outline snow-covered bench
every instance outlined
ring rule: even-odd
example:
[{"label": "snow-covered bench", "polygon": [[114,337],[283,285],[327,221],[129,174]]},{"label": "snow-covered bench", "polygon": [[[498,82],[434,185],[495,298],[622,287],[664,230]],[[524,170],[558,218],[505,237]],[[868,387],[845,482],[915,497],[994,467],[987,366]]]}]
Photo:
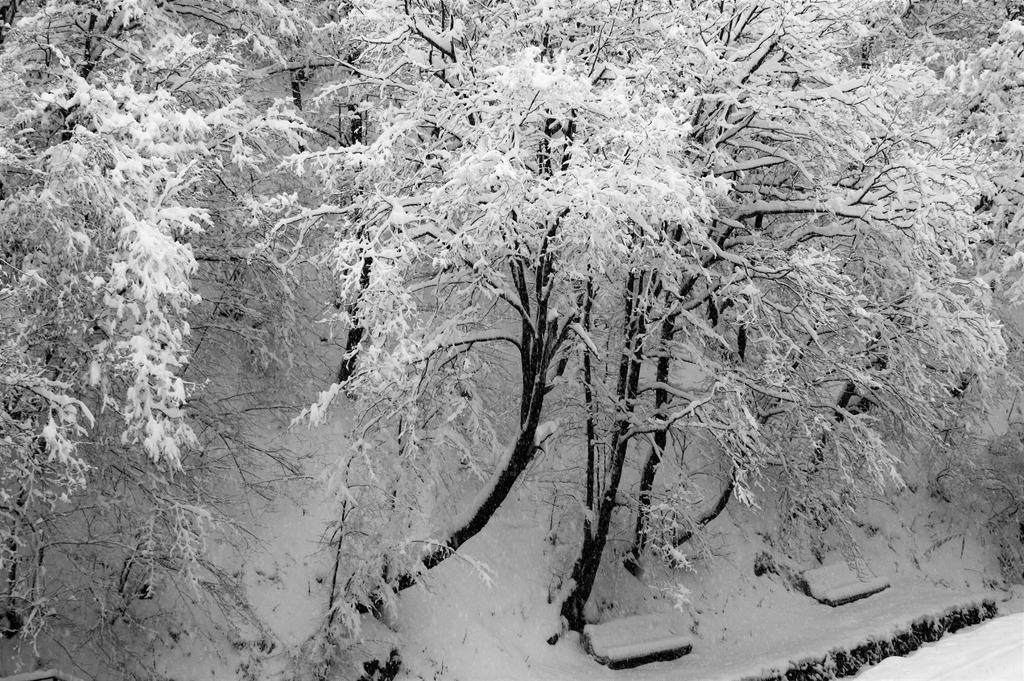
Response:
[{"label": "snow-covered bench", "polygon": [[0,681],[77,681],[76,678],[53,669],[16,674],[12,676],[0,677]]},{"label": "snow-covered bench", "polygon": [[802,574],[807,585],[809,594],[819,602],[835,607],[873,595],[889,587],[889,580],[865,573],[860,575],[843,561],[808,570]]},{"label": "snow-covered bench", "polygon": [[689,653],[693,647],[687,621],[676,613],[660,613],[627,617],[600,624],[589,624],[584,627],[584,645],[597,661],[614,669],[628,668],[654,661],[675,659]]}]

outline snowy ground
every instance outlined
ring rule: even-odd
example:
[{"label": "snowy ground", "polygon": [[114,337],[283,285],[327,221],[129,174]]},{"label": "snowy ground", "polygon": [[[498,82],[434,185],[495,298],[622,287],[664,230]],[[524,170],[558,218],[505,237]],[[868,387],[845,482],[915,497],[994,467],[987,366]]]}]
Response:
[{"label": "snowy ground", "polygon": [[[830,608],[801,595],[766,585],[759,607],[755,598],[752,606],[705,613],[695,628],[700,635],[691,653],[680,660],[653,663],[627,672],[607,670],[582,653],[575,637],[567,636],[556,646],[547,646],[543,640],[550,634],[547,617],[530,617],[524,606],[513,606],[502,587],[491,592],[469,586],[468,590],[478,592],[473,606],[461,599],[450,605],[445,597],[451,587],[434,584],[432,592],[411,594],[405,616],[415,622],[404,630],[408,640],[407,661],[418,678],[432,678],[430,671],[445,679],[560,681],[566,679],[653,681],[718,680],[727,681],[783,671],[794,661],[822,656],[835,647],[856,645],[872,637],[883,637],[921,616],[941,612],[943,608],[975,601],[982,595],[898,581],[889,592],[838,608]],[[465,587],[475,579],[467,572],[459,582]],[[462,572],[461,567],[453,566],[452,572]]]},{"label": "snowy ground", "polygon": [[[776,575],[754,576],[752,568],[757,545],[738,541],[749,518],[738,512],[721,522],[715,557],[695,564],[696,572],[674,575],[688,600],[682,608],[692,621],[693,652],[678,660],[652,663],[630,671],[611,671],[584,654],[575,635],[566,635],[554,647],[544,642],[557,628],[557,608],[546,601],[550,568],[556,559],[549,543],[536,531],[537,524],[512,508],[492,531],[486,531],[466,545],[466,554],[491,567],[489,586],[467,561],[453,560],[434,570],[424,584],[403,594],[399,634],[410,679],[558,681],[566,679],[653,681],[732,681],[786,670],[792,662],[823,656],[831,650],[890,635],[920,617],[941,614],[946,608],[993,599],[1003,614],[1020,608],[1020,601],[1010,601],[1007,593],[986,588],[980,550],[969,535],[952,541],[925,541],[919,552],[923,560],[914,565],[912,542],[895,527],[891,538],[884,530],[866,543],[866,558],[893,586],[880,594],[836,608],[818,603],[788,586]],[[603,591],[618,594],[606,617],[670,609],[671,597],[650,598],[668,585],[664,582],[640,583],[619,568],[604,578]],[[929,535],[920,521],[922,537]]]},{"label": "snowy ground", "polygon": [[962,681],[966,679],[993,681],[1019,681],[1024,678],[1024,613],[1014,613],[977,626],[970,630],[951,635],[934,644],[930,644],[906,657],[892,657],[858,675],[857,679],[864,681]]},{"label": "snowy ground", "polygon": [[[529,483],[520,487],[487,528],[402,597],[389,627],[367,618],[362,642],[352,644],[351,666],[338,670],[337,679],[357,678],[362,671],[359,654],[399,649],[403,660],[402,681],[564,681],[571,678],[592,681],[731,681],[783,671],[793,662],[823,656],[830,650],[886,636],[922,616],[940,614],[946,608],[993,598],[1002,616],[1024,610],[1024,590],[1013,591],[1000,581],[992,550],[955,510],[937,503],[925,489],[886,498],[864,512],[863,558],[873,571],[893,584],[887,591],[835,609],[799,593],[780,574],[755,574],[754,565],[767,547],[765,511],[731,505],[702,538],[704,551],[692,554],[692,570],[651,571],[641,583],[610,559],[595,592],[599,620],[676,609],[692,623],[693,652],[678,660],[652,663],[633,670],[611,671],[586,655],[574,634],[563,635],[555,646],[546,642],[559,629],[558,606],[549,602],[558,585],[551,577],[567,567],[576,534],[559,530],[551,505],[542,504],[544,488]],[[228,645],[198,629],[180,635],[174,647],[161,652],[155,678],[179,681],[250,679],[284,681],[289,662],[300,657],[324,615],[331,562],[322,542],[331,507],[317,473],[337,449],[343,423],[332,428],[279,434],[287,444],[305,452],[310,476],[289,482],[275,501],[253,509],[245,518],[247,530],[260,539],[238,565],[259,624],[235,634]],[[949,639],[953,661],[934,661],[931,656],[947,647],[945,640],[907,660],[883,662],[862,679],[1020,679],[1024,620],[1019,614]],[[16,669],[7,669],[0,641],[0,676]],[[826,563],[840,558],[834,553],[822,557]]]},{"label": "snowy ground", "polygon": [[[547,602],[554,589],[552,575],[565,567],[571,532],[553,541],[553,520],[537,501],[538,489],[525,484],[487,527],[454,557],[430,572],[421,584],[403,593],[390,628],[367,618],[362,641],[352,647],[352,666],[336,678],[358,678],[360,651],[400,650],[404,667],[399,679],[445,681],[614,681],[731,681],[783,671],[793,662],[823,656],[829,651],[904,629],[915,619],[988,598],[995,600],[1002,615],[1024,609],[1024,601],[994,587],[992,553],[979,540],[980,534],[957,530],[956,515],[934,507],[928,494],[905,492],[897,501],[885,500],[863,515],[872,530],[863,540],[864,558],[875,572],[893,584],[886,592],[834,609],[797,592],[779,574],[754,575],[753,566],[764,547],[758,512],[732,505],[704,537],[706,555],[693,555],[693,569],[649,574],[642,583],[614,563],[602,574],[595,599],[600,603],[599,619],[678,609],[690,620],[694,650],[684,658],[612,672],[585,654],[575,634],[564,635],[555,646],[546,642],[559,628],[557,605]],[[260,679],[284,679],[276,673],[315,630],[325,606],[325,584],[330,562],[320,550],[326,516],[323,492],[306,482],[297,486],[306,490],[262,514],[252,528],[267,542],[245,562],[250,599],[267,624],[274,647],[260,665],[247,667]],[[175,680],[239,678],[243,667],[236,654],[218,662],[198,651],[183,658],[184,647],[162,665],[165,676]],[[330,452],[331,433],[315,431],[319,453]],[[979,679],[989,675],[968,673],[954,678]]]}]

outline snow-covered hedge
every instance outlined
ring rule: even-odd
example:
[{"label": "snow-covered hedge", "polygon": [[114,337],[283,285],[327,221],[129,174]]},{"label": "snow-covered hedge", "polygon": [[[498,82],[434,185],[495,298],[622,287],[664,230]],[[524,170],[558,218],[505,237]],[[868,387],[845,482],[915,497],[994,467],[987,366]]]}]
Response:
[{"label": "snow-covered hedge", "polygon": [[924,616],[916,619],[906,627],[896,629],[884,636],[873,637],[854,647],[833,649],[824,656],[793,661],[786,670],[770,670],[757,677],[750,677],[742,681],[818,681],[853,676],[866,666],[876,664],[886,657],[908,654],[926,643],[937,641],[945,635],[992,618],[997,615],[997,608],[994,601],[986,599],[978,602],[946,608],[941,614]]}]

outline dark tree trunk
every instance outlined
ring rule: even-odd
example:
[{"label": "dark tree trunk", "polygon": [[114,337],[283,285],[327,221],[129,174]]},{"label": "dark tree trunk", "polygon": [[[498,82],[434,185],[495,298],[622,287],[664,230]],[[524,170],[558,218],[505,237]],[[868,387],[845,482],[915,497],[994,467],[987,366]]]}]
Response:
[{"label": "dark tree trunk", "polygon": [[[596,482],[595,470],[596,464],[596,410],[593,391],[593,360],[588,348],[584,351],[583,362],[583,386],[586,415],[585,431],[587,459],[586,484],[586,506],[588,514],[584,521],[584,537],[592,536],[592,515],[595,510]],[[583,307],[583,328],[589,334],[591,330],[591,315],[594,293],[592,280],[587,280],[585,296]]]},{"label": "dark tree trunk", "polygon": [[[655,432],[653,446],[642,471],[639,487],[637,516],[632,547],[624,560],[624,567],[637,578],[641,576],[640,558],[648,543],[649,531],[650,505],[654,481],[667,447],[668,433],[667,428]],[[670,345],[675,336],[677,315],[672,313],[663,323],[661,335],[661,353],[656,364],[656,380],[659,385],[655,390],[655,413],[658,418],[666,418],[666,406],[669,401],[669,393],[664,386],[668,384],[671,366],[671,352]],[[682,298],[689,294],[698,281],[698,277],[694,276],[682,285],[677,295]],[[708,301],[708,318],[713,327],[718,321],[718,311],[710,295]],[[681,228],[676,227],[673,234],[673,242],[678,242],[682,233]]]},{"label": "dark tree trunk", "polygon": [[[834,421],[836,425],[843,423],[847,414],[854,415],[865,413],[870,409],[872,403],[868,398],[858,393],[856,385],[852,380],[848,380],[837,401],[834,413]],[[824,451],[832,429],[826,429],[820,436],[815,445],[812,456],[815,472],[824,461]],[[878,353],[871,363],[871,368],[884,371],[889,361],[884,353]],[[856,402],[852,401],[856,398]]]},{"label": "dark tree trunk", "polygon": [[7,538],[5,548],[11,558],[6,577],[6,595],[0,602],[0,634],[7,638],[12,638],[20,632],[24,622],[21,613],[14,606],[14,598],[17,588],[18,579],[19,545],[15,534],[17,526],[26,522],[23,513],[28,496],[28,489],[21,487],[14,507],[9,508],[12,534]]},{"label": "dark tree trunk", "polygon": [[[522,425],[520,433],[514,446],[512,455],[494,482],[490,490],[464,524],[451,534],[446,542],[423,557],[422,564],[427,569],[433,568],[454,553],[467,541],[481,531],[506,498],[519,477],[533,459],[538,450],[535,440],[543,405],[544,384],[542,380],[537,380],[534,385],[528,408],[527,419]],[[413,585],[417,579],[411,575],[403,575],[399,580],[398,586],[400,590]]]},{"label": "dark tree trunk", "polygon": [[[667,427],[655,432],[653,445],[643,468],[639,485],[638,508],[633,544],[624,562],[626,569],[635,576],[639,577],[640,571],[639,560],[648,543],[648,529],[652,491],[657,471],[667,447],[668,431]],[[668,384],[671,362],[669,344],[673,340],[675,331],[675,314],[667,318],[663,324],[661,337],[662,343],[661,354],[658,358],[656,368],[656,382],[660,384],[655,390],[654,399],[656,417],[665,419],[665,409],[669,396],[668,392],[662,385]]]},{"label": "dark tree trunk", "polygon": [[301,111],[303,107],[302,88],[309,79],[306,69],[302,68],[290,70],[290,89],[293,103],[296,108]]},{"label": "dark tree trunk", "polygon": [[5,37],[5,27],[13,26],[18,7],[18,0],[8,0],[0,5],[0,44],[2,44]]},{"label": "dark tree trunk", "polygon": [[603,491],[599,498],[596,528],[589,537],[585,535],[579,556],[574,564],[571,575],[572,589],[562,606],[561,612],[570,630],[581,631],[585,623],[584,609],[592,591],[606,543],[629,443],[627,436],[636,399],[643,356],[643,339],[646,329],[647,310],[643,308],[641,290],[647,281],[645,273],[632,272],[627,280],[625,313],[626,327],[625,346],[620,357],[616,395],[622,410],[615,421],[609,466]]},{"label": "dark tree trunk", "polygon": [[[475,502],[475,506],[455,530],[450,533],[444,543],[420,558],[423,568],[429,570],[451,556],[466,542],[483,529],[506,498],[519,478],[538,452],[537,433],[543,412],[544,398],[549,390],[548,375],[555,357],[566,338],[573,319],[560,320],[556,314],[549,317],[549,304],[556,272],[557,259],[551,249],[562,219],[569,212],[565,209],[549,223],[539,250],[535,268],[528,268],[522,260],[510,260],[510,274],[518,299],[521,322],[519,345],[521,375],[520,430],[508,459]],[[399,591],[414,585],[418,578],[417,574],[403,573],[393,583]],[[563,168],[569,161],[567,154],[562,160]],[[363,269],[368,281],[369,270]],[[573,128],[571,124],[567,135],[571,135]],[[513,211],[512,219],[518,219]],[[358,133],[364,134],[361,126]]]},{"label": "dark tree trunk", "polygon": [[[714,520],[723,512],[732,496],[735,487],[738,470],[733,466],[729,481],[713,507],[698,519],[696,524],[698,528],[705,526]],[[693,535],[692,531],[687,530],[677,533],[673,538],[673,545],[677,547],[685,543],[691,539]]]},{"label": "dark tree trunk", "polygon": [[[520,361],[522,377],[522,390],[520,400],[520,430],[508,459],[496,476],[491,479],[489,489],[475,502],[476,506],[458,528],[449,534],[444,543],[422,557],[421,562],[425,569],[433,568],[449,557],[465,543],[483,529],[505,499],[522,473],[532,461],[538,451],[536,436],[543,410],[544,399],[548,389],[548,369],[566,336],[569,320],[560,325],[557,318],[548,319],[550,286],[554,274],[552,261],[544,245],[538,269],[534,274],[535,308],[531,307],[526,270],[519,263],[512,266],[512,275],[523,311],[532,317],[532,321],[522,318],[520,337]],[[407,572],[396,579],[397,590],[401,590],[416,584],[418,576]],[[548,238],[553,236],[558,223],[549,228]]]},{"label": "dark tree trunk", "polygon": [[[349,316],[352,324],[347,334],[345,352],[336,375],[336,382],[343,384],[350,379],[356,368],[358,348],[365,334],[365,330],[358,316],[359,299],[364,291],[368,288],[373,264],[373,257],[367,256],[362,260],[359,285],[359,295],[349,308]],[[361,116],[355,105],[348,105],[351,140],[352,144],[361,143],[363,139],[364,129]]]},{"label": "dark tree trunk", "polygon": [[[347,333],[345,353],[338,370],[335,382],[342,384],[349,380],[355,371],[359,345],[365,333],[365,329],[358,317],[358,299],[349,309],[352,325]],[[372,270],[373,258],[368,256],[363,259],[360,277],[360,295],[369,285],[370,275]]]}]

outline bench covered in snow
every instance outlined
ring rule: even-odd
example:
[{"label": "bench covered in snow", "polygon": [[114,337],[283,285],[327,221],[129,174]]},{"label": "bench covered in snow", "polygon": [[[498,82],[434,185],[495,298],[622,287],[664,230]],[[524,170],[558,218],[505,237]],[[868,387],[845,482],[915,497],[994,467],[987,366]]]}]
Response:
[{"label": "bench covered in snow", "polygon": [[654,661],[675,659],[689,653],[693,647],[687,621],[677,613],[658,613],[621,618],[606,623],[586,625],[584,629],[584,645],[597,661],[614,669],[628,668]]},{"label": "bench covered in snow", "polygon": [[53,669],[16,674],[12,676],[0,677],[0,681],[77,681],[76,678]]},{"label": "bench covered in snow", "polygon": [[868,574],[859,575],[844,562],[827,565],[805,571],[803,575],[810,595],[820,602],[834,607],[846,604],[875,594],[889,587],[889,580]]}]

